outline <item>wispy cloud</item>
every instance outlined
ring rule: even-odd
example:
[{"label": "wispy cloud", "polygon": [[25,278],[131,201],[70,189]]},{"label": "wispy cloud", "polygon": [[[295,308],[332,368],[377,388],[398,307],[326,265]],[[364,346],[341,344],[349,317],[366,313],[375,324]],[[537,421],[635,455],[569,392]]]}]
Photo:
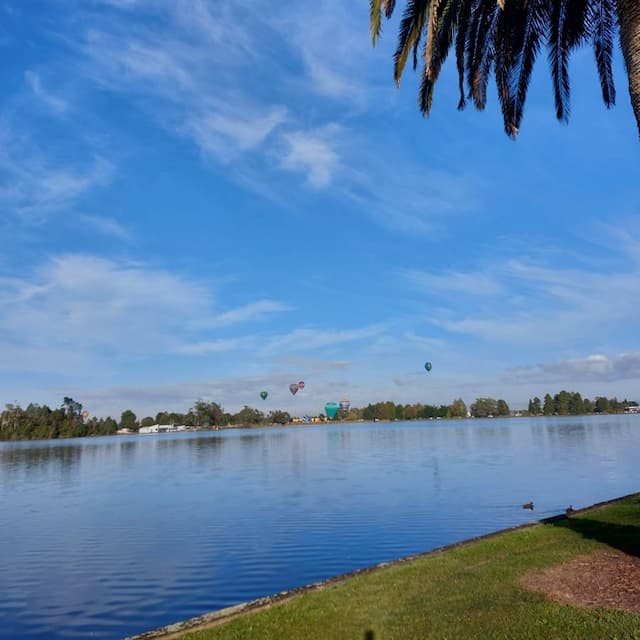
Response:
[{"label": "wispy cloud", "polygon": [[522,367],[508,370],[504,375],[508,380],[529,383],[560,383],[565,381],[578,382],[584,381],[611,382],[622,380],[640,380],[640,352],[622,354],[615,356],[609,356],[600,354],[588,356],[584,358],[571,359],[542,363],[529,367]]},{"label": "wispy cloud", "polygon": [[291,306],[274,300],[260,300],[241,307],[227,311],[218,315],[207,323],[207,327],[221,327],[233,325],[263,317],[269,314],[285,312],[294,309]]},{"label": "wispy cloud", "polygon": [[330,182],[339,162],[339,157],[332,143],[332,139],[339,134],[339,127],[334,124],[312,131],[297,131],[285,134],[284,139],[288,147],[282,163],[285,168],[306,173],[308,183],[314,187],[326,187]]},{"label": "wispy cloud", "polygon": [[546,264],[521,256],[517,259],[500,258],[486,264],[477,271],[436,273],[411,271],[404,274],[411,286],[429,293],[432,306],[439,309],[429,317],[433,324],[452,333],[464,334],[489,341],[519,345],[562,345],[566,348],[575,348],[583,341],[599,335],[605,327],[609,333],[607,340],[629,340],[633,333],[632,328],[637,322],[637,309],[631,292],[640,290],[640,270],[629,252],[635,245],[630,242],[619,245],[607,264],[600,264],[597,270],[562,264]]},{"label": "wispy cloud", "polygon": [[264,346],[261,351],[267,354],[291,352],[301,353],[357,341],[365,341],[373,338],[383,333],[384,327],[380,325],[375,325],[356,329],[334,330],[306,328],[294,330],[290,333],[270,338]]},{"label": "wispy cloud", "polygon": [[204,153],[210,154],[223,161],[227,162],[237,157],[239,152],[251,150],[261,145],[274,130],[286,120],[287,112],[284,107],[272,107],[266,115],[253,112],[249,109],[243,109],[238,105],[231,107],[220,104],[210,103],[209,109],[196,115],[188,115],[182,129],[186,135],[192,139]]},{"label": "wispy cloud", "polygon": [[96,229],[100,233],[118,238],[127,241],[131,241],[131,234],[126,228],[115,219],[103,216],[83,215],[79,217],[81,221]]},{"label": "wispy cloud", "polygon": [[435,292],[453,292],[476,296],[493,295],[503,293],[504,289],[502,284],[489,274],[481,272],[462,272],[448,271],[438,274],[417,270],[405,270],[404,275],[407,279],[415,284],[417,288],[428,293]]},{"label": "wispy cloud", "polygon": [[37,220],[47,215],[73,206],[82,196],[96,188],[105,186],[110,182],[114,173],[114,166],[103,157],[97,156],[81,166],[61,166],[49,159],[45,153],[27,137],[17,138],[6,129],[2,129],[0,124],[0,204],[17,214]]},{"label": "wispy cloud", "polygon": [[35,96],[41,100],[44,105],[50,109],[55,115],[60,115],[66,112],[68,108],[68,103],[63,99],[49,91],[44,87],[40,77],[36,72],[29,70],[25,72],[25,80]]},{"label": "wispy cloud", "polygon": [[70,350],[84,360],[108,358],[113,362],[142,357],[151,357],[178,353],[195,355],[200,353],[242,348],[243,339],[228,340],[210,336],[214,327],[228,327],[253,320],[270,313],[281,312],[290,307],[276,301],[262,300],[234,310],[218,312],[212,291],[204,285],[186,277],[140,263],[118,262],[93,256],[76,254],[57,257],[38,267],[30,278],[0,278],[0,369],[11,372],[15,366],[15,353],[18,346],[27,354],[41,350],[40,360],[28,359],[35,365],[49,371],[52,359],[59,351]]}]

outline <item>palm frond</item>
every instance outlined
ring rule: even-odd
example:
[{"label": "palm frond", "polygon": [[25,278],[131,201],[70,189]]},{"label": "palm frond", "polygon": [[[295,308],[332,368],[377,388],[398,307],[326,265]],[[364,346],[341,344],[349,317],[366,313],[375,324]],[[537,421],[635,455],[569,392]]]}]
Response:
[{"label": "palm frond", "polygon": [[470,19],[475,0],[461,0],[458,12],[457,21],[457,29],[455,46],[456,54],[456,62],[458,74],[460,98],[458,105],[458,110],[463,110],[466,104],[464,85],[465,57]]},{"label": "palm frond", "polygon": [[520,127],[530,80],[535,61],[540,49],[541,42],[544,36],[545,27],[548,23],[549,13],[549,5],[548,0],[529,0],[526,7],[525,28],[516,66],[512,79],[512,87],[511,91],[512,99],[511,109],[513,124],[517,131]]},{"label": "palm frond", "polygon": [[609,108],[615,105],[616,93],[612,69],[612,59],[616,9],[614,0],[593,0],[590,9],[590,18],[593,47],[605,105]]},{"label": "palm frond", "polygon": [[370,0],[370,31],[372,39],[372,43],[375,48],[380,35],[382,27],[382,15],[383,11],[386,18],[390,18],[395,7],[396,0]]},{"label": "palm frond", "polygon": [[423,29],[426,21],[430,3],[430,0],[409,0],[401,21],[397,48],[394,57],[394,78],[398,86],[409,54],[419,41]]},{"label": "palm frond", "polygon": [[587,16],[588,0],[553,0],[550,17],[549,34],[549,56],[551,68],[557,119],[567,122],[569,118],[570,108],[570,88],[568,68],[568,63],[571,51],[585,41],[589,34]]},{"label": "palm frond", "polygon": [[517,128],[513,122],[512,111],[512,85],[511,80],[516,64],[516,57],[522,46],[526,29],[526,13],[520,5],[516,6],[515,2],[510,2],[504,9],[498,11],[495,40],[495,75],[499,101],[503,117],[505,131],[509,137],[515,138],[517,134]]},{"label": "palm frond", "polygon": [[474,36],[474,45],[473,50],[469,50],[467,55],[468,69],[469,96],[474,102],[477,109],[482,110],[486,107],[486,89],[491,68],[491,64],[495,56],[495,49],[494,36],[499,16],[501,12],[495,0],[481,0],[477,7],[477,26]]},{"label": "palm frond", "polygon": [[451,48],[457,20],[460,0],[440,0],[437,9],[437,17],[434,30],[430,41],[425,44],[425,64],[419,97],[420,108],[425,116],[429,115],[432,105],[433,91],[443,65]]}]

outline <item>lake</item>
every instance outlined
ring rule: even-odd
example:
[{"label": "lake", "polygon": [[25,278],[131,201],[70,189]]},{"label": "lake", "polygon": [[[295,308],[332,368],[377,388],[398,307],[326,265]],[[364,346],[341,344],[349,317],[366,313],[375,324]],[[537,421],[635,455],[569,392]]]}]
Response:
[{"label": "lake", "polygon": [[[640,490],[640,415],[563,418],[464,420],[314,426],[0,444],[0,638],[120,638],[247,600],[564,511],[570,503],[577,508]],[[533,500],[536,511],[524,511],[520,504]]]}]

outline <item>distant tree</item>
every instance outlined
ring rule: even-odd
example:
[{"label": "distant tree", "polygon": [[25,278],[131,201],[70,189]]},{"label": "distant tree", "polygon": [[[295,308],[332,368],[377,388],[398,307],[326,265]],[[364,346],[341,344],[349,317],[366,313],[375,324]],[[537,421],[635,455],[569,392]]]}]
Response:
[{"label": "distant tree", "polygon": [[492,398],[477,398],[475,402],[471,406],[471,412],[474,417],[488,417],[497,415],[498,405],[497,401]]},{"label": "distant tree", "polygon": [[544,398],[543,413],[546,416],[550,416],[554,414],[555,410],[554,400],[551,395],[547,393]]},{"label": "distant tree", "polygon": [[137,418],[135,413],[129,409],[122,412],[121,417],[120,424],[120,428],[125,428],[133,430],[137,430],[138,428]]},{"label": "distant tree", "polygon": [[450,407],[450,413],[451,417],[456,418],[461,418],[467,416],[467,406],[462,398],[457,398],[459,399],[454,400]]},{"label": "distant tree", "polygon": [[250,425],[257,425],[264,422],[264,415],[261,411],[245,405],[241,411],[231,417],[233,424]]},{"label": "distant tree", "polygon": [[194,416],[196,426],[207,426],[214,425],[218,426],[224,423],[224,412],[220,406],[220,405],[214,402],[208,402],[200,399],[195,402],[194,406],[191,410]]},{"label": "distant tree", "polygon": [[404,408],[404,420],[415,420],[418,416],[418,405],[406,405]]},{"label": "distant tree", "polygon": [[539,397],[534,397],[533,402],[533,414],[535,415],[539,415],[543,412],[542,411],[541,401]]},{"label": "distant tree", "polygon": [[595,412],[600,413],[608,413],[610,410],[610,404],[609,400],[605,397],[597,397],[595,403]]},{"label": "distant tree", "polygon": [[158,412],[155,419],[155,423],[159,425],[167,425],[171,424],[171,421],[169,413],[165,412]]},{"label": "distant tree", "polygon": [[147,416],[141,420],[140,425],[142,427],[147,427],[156,424],[153,418],[149,416]]},{"label": "distant tree", "polygon": [[510,416],[510,409],[506,401],[502,399],[498,399],[497,403],[496,412],[497,416]]},{"label": "distant tree", "polygon": [[584,402],[580,393],[575,392],[570,395],[568,411],[570,415],[580,415],[584,414]]},{"label": "distant tree", "polygon": [[270,412],[267,418],[267,421],[274,424],[280,424],[285,425],[291,422],[291,417],[289,413],[285,411],[279,410],[275,410]]}]

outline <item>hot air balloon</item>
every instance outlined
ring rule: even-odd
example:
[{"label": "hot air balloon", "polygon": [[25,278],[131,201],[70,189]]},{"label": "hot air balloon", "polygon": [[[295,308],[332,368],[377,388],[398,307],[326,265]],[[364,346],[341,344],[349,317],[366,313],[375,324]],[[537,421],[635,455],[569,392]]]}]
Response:
[{"label": "hot air balloon", "polygon": [[339,407],[341,410],[348,411],[350,407],[350,401],[348,400],[341,400],[339,403]]},{"label": "hot air balloon", "polygon": [[333,402],[327,402],[325,405],[325,412],[328,418],[332,419],[336,416],[338,412],[339,406],[337,403]]},{"label": "hot air balloon", "polygon": [[298,383],[298,387],[300,390],[304,389],[305,385],[304,381],[299,381]]},{"label": "hot air balloon", "polygon": [[264,390],[259,393],[261,394],[259,394],[263,401],[264,400],[268,397],[268,392],[265,390]]},{"label": "hot air balloon", "polygon": [[432,363],[428,361],[427,361],[424,366],[427,371],[431,371],[432,369]]},{"label": "hot air balloon", "polygon": [[289,389],[292,394],[295,395],[299,389],[299,384],[295,383],[293,383],[289,385]]}]

